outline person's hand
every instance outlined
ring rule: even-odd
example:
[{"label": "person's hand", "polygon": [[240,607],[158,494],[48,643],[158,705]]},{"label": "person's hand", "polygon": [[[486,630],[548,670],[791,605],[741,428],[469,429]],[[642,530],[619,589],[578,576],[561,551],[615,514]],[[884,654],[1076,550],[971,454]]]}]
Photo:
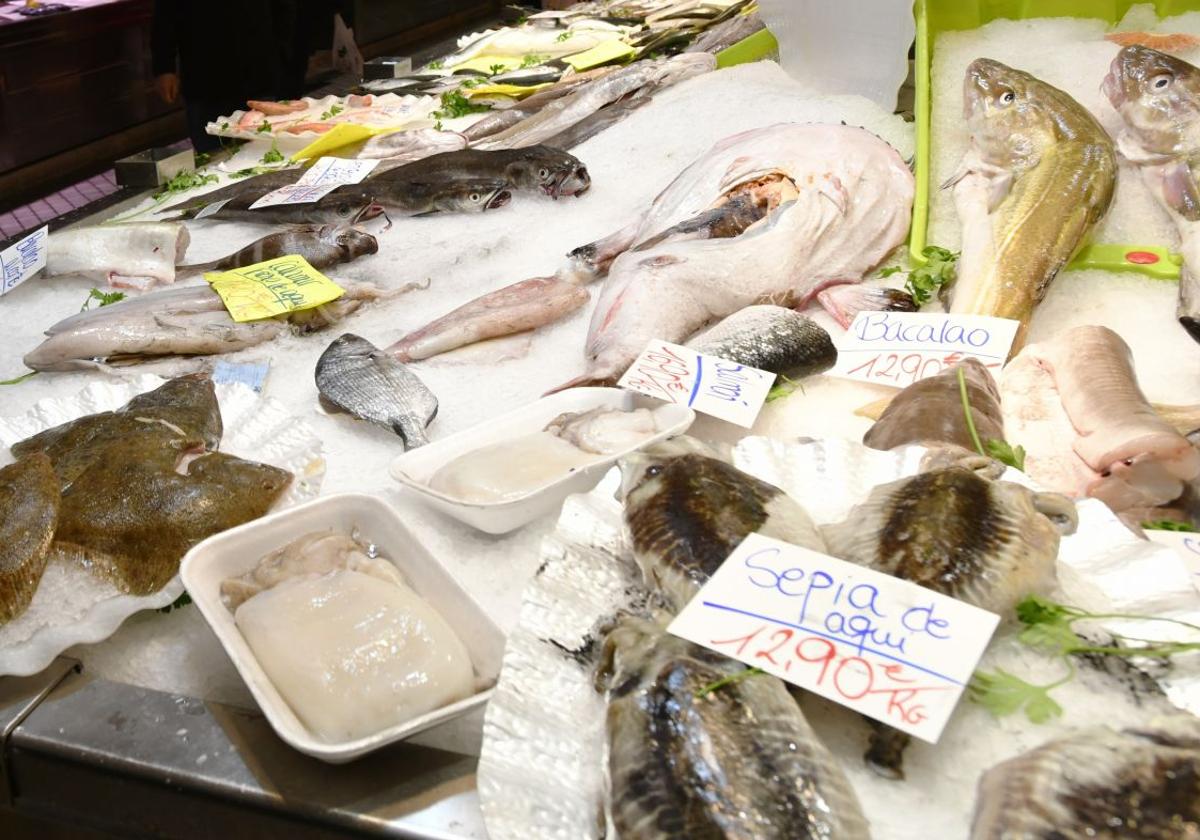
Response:
[{"label": "person's hand", "polygon": [[155,87],[160,97],[168,104],[174,103],[178,99],[180,89],[179,76],[174,73],[165,73],[157,76],[155,80]]}]

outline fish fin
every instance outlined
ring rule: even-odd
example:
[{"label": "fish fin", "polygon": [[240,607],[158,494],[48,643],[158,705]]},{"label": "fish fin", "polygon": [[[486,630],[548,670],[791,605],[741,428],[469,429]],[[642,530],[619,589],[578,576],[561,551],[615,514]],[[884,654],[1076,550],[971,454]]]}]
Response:
[{"label": "fish fin", "polygon": [[896,289],[862,285],[856,280],[847,280],[827,287],[817,293],[816,298],[818,302],[844,329],[848,329],[858,314],[865,311],[897,311],[914,312],[919,308],[909,293]]},{"label": "fish fin", "polygon": [[1190,164],[1184,160],[1179,160],[1165,167],[1162,175],[1164,199],[1168,206],[1189,221],[1200,221],[1200,194]]},{"label": "fish fin", "polygon": [[617,383],[618,377],[595,377],[584,374],[547,391],[543,396],[548,396],[571,388],[580,387],[615,387]]},{"label": "fish fin", "polygon": [[988,179],[988,212],[991,213],[1000,205],[1010,192],[1013,180],[1012,173],[995,174]]}]

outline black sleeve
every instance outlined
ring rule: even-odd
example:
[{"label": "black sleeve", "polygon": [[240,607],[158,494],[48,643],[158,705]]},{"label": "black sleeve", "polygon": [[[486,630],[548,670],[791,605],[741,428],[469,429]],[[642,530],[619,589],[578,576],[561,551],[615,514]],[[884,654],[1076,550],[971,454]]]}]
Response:
[{"label": "black sleeve", "polygon": [[177,0],[154,0],[151,42],[152,64],[154,76],[177,72],[177,60],[179,49],[179,32],[178,21],[179,13]]}]

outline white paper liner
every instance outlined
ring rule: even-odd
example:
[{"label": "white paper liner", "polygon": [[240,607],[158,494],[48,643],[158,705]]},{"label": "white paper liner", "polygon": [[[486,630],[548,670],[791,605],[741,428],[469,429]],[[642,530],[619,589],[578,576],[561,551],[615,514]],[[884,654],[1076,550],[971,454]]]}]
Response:
[{"label": "white paper liner", "polygon": [[[620,478],[615,468],[592,493],[568,498],[556,531],[543,543],[543,567],[525,592],[519,623],[510,636],[499,681],[485,718],[483,749],[477,775],[481,806],[492,840],[536,838],[602,838],[604,703],[591,687],[591,667],[545,640],[552,639],[568,651],[585,645],[617,610],[637,597],[641,579],[627,558],[621,507],[612,497]],[[1066,713],[1045,725],[1033,725],[1021,713],[998,719],[976,704],[961,701],[937,746],[914,741],[905,752],[906,781],[887,781],[873,774],[860,760],[867,743],[866,727],[852,712],[809,694],[802,707],[821,738],[837,756],[858,795],[875,837],[899,840],[968,836],[977,779],[985,769],[1061,735],[1101,723],[1119,729],[1171,711],[1171,702],[1195,712],[1200,682],[1182,662],[1159,681],[1168,696],[1157,694],[1146,676],[1117,661],[1108,672],[1081,667],[1075,679],[1052,692]],[[1089,500],[1079,504],[1080,531],[1061,541],[1058,567],[1061,590],[1050,597],[1096,611],[1193,616],[1200,601],[1172,550],[1136,538],[1101,502]],[[841,520],[879,484],[917,473],[924,450],[918,446],[883,453],[840,438],[799,443],[750,436],[734,448],[733,461],[740,468],[789,492],[821,525]],[[1064,665],[1016,642],[1013,625],[1002,625],[978,668],[1001,668],[1039,685],[1063,677]],[[1147,638],[1168,637],[1161,628],[1142,627]],[[1013,469],[1004,478],[1029,481]]]},{"label": "white paper liner", "polygon": [[[50,562],[27,610],[20,617],[0,626],[0,676],[34,674],[48,665],[55,657],[74,644],[98,642],[112,635],[125,619],[139,611],[167,606],[185,591],[178,574],[160,591],[143,597],[123,594],[112,584],[69,562]],[[276,510],[316,497],[325,471],[320,440],[308,424],[292,416],[279,404],[240,384],[222,384],[215,386],[225,431],[219,450],[291,471],[296,477],[286,494],[276,503]],[[135,396],[160,386],[167,380],[146,373],[127,380],[95,381],[72,397],[40,400],[22,416],[0,418],[0,441],[4,464],[12,460],[9,446],[34,434],[88,414],[118,409]]]}]

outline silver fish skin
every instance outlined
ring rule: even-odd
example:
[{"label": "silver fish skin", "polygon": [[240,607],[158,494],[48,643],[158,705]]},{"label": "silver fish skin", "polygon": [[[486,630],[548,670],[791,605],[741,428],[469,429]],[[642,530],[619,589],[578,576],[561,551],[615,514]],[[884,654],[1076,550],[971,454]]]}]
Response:
[{"label": "silver fish skin", "polygon": [[1200,718],[1181,713],[1150,720],[1146,724],[1117,732],[1107,727],[1087,729],[1047,743],[990,768],[980,777],[970,840],[1011,840],[1053,837],[1057,840],[1180,840],[1197,836],[1200,824]]},{"label": "silver fish skin", "polygon": [[597,688],[607,688],[608,779],[607,814],[621,840],[678,840],[682,838],[727,838],[735,840],[868,840],[868,826],[854,792],[839,765],[813,731],[782,681],[765,673],[734,681],[706,694],[704,688],[746,670],[742,664],[666,633],[654,622],[626,616],[608,636],[597,676]]},{"label": "silver fish skin", "polygon": [[300,255],[314,268],[324,269],[353,260],[360,256],[378,253],[378,242],[374,236],[356,228],[336,225],[304,225],[275,232],[252,243],[225,257],[208,262],[177,267],[177,274],[192,274],[233,269],[288,255]]},{"label": "silver fish skin", "polygon": [[392,430],[400,437],[406,450],[427,444],[426,428],[436,415],[439,401],[416,375],[391,356],[357,335],[346,333],[333,341],[318,360],[315,375],[318,390],[322,398],[333,405],[360,418]]},{"label": "silver fish skin", "polygon": [[821,373],[837,364],[837,351],[828,333],[811,319],[791,309],[766,304],[746,307],[690,339],[685,345],[704,354],[719,357],[740,364],[779,374],[801,378]]}]

